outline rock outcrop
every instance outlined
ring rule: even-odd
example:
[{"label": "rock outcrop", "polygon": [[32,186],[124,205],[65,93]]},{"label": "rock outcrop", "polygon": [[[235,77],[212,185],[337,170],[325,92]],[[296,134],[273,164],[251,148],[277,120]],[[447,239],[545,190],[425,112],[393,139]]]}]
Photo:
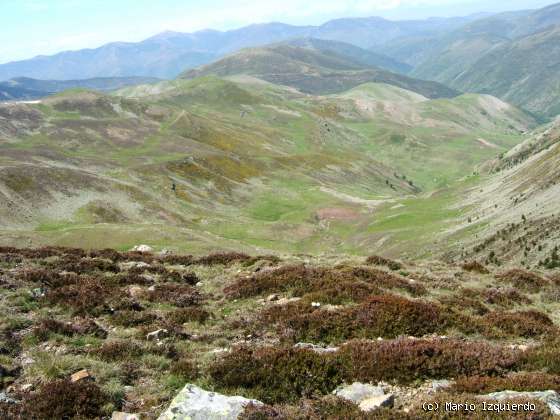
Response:
[{"label": "rock outcrop", "polygon": [[175,397],[167,410],[160,416],[158,420],[235,420],[243,411],[246,405],[252,403],[255,405],[262,405],[260,401],[248,399],[240,396],[227,396],[213,392],[209,392],[191,384],[187,384],[179,394]]}]

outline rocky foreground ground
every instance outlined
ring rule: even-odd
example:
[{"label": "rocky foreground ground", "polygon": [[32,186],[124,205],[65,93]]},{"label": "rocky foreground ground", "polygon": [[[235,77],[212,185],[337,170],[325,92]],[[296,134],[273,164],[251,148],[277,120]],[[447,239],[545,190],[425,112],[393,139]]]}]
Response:
[{"label": "rocky foreground ground", "polygon": [[560,297],[560,272],[552,270],[530,271],[467,262],[459,266],[438,262],[396,262],[379,257],[355,258],[294,256],[284,257],[221,253],[198,257],[165,253],[101,251],[62,248],[18,249],[0,247],[0,417],[32,419],[75,418],[205,418],[282,419],[547,418],[560,412],[560,340],[558,336]]}]

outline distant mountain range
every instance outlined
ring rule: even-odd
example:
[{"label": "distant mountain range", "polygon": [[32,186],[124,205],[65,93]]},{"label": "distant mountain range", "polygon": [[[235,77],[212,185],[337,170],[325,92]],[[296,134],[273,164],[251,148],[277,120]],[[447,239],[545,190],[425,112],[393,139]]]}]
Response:
[{"label": "distant mountain range", "polygon": [[[491,94],[521,107],[545,119],[560,114],[560,3],[541,9],[453,18],[436,18],[412,21],[391,21],[377,17],[336,19],[319,26],[296,26],[279,23],[259,24],[225,32],[206,30],[193,33],[165,32],[138,43],[110,43],[99,48],[65,52],[51,56],[40,56],[32,59],[0,65],[0,80],[22,77],[41,79],[69,80],[105,77],[127,77],[131,76],[173,78],[186,71],[213,63],[212,69],[225,64],[231,54],[246,49],[281,43],[296,47],[318,50],[343,57],[346,62],[421,79],[438,82],[458,91]],[[33,97],[36,93],[34,87],[20,86],[18,91],[21,97]],[[13,85],[3,86],[0,96],[11,97],[15,95]],[[203,68],[192,74],[203,74],[208,68]],[[409,89],[413,86],[396,84]]]},{"label": "distant mountain range", "polygon": [[79,80],[67,80],[63,81],[53,80],[40,80],[23,77],[9,80],[5,82],[0,82],[0,100],[26,100],[39,98],[70,89],[80,88],[89,89],[105,92],[119,89],[124,87],[133,85],[155,83],[161,79],[146,77],[127,77],[105,78],[99,78]]},{"label": "distant mountain range", "polygon": [[346,42],[364,48],[380,45],[397,38],[412,36],[434,36],[459,27],[475,19],[476,16],[456,18],[434,18],[425,20],[393,22],[378,17],[333,20],[320,26],[295,26],[278,23],[259,24],[225,32],[207,30],[191,33],[166,32],[137,43],[111,43],[98,48],[64,52],[51,56],[39,56],[32,59],[0,65],[0,81],[22,76],[40,79],[54,79],[63,80],[101,77],[142,76],[173,78],[186,69],[193,68],[210,62],[227,54],[243,48],[259,46],[301,37],[309,37]]}]

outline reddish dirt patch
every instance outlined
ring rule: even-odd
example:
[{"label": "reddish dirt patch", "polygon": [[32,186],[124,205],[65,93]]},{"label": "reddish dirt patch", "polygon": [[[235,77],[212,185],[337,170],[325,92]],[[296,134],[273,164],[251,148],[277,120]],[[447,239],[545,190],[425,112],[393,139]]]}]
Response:
[{"label": "reddish dirt patch", "polygon": [[325,208],[321,209],[316,212],[317,217],[321,220],[354,220],[359,218],[359,214],[356,210],[349,208],[339,207],[334,208]]}]

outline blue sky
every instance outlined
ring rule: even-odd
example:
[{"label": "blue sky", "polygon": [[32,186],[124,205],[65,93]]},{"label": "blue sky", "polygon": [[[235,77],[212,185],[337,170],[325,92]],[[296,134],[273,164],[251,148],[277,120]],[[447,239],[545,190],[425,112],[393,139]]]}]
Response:
[{"label": "blue sky", "polygon": [[278,0],[271,1],[259,0],[24,0],[0,0],[0,14],[2,21],[0,32],[0,63],[28,58],[42,54],[48,55],[61,51],[96,47],[111,41],[138,41],[165,30],[189,32],[207,28],[226,30],[254,23],[274,21],[296,24],[319,24],[333,18],[355,16],[371,16],[376,15],[394,19],[424,18],[430,16],[455,16],[484,11],[492,12],[528,8],[536,8],[552,3],[554,0],[496,0],[490,3],[486,0]]}]

